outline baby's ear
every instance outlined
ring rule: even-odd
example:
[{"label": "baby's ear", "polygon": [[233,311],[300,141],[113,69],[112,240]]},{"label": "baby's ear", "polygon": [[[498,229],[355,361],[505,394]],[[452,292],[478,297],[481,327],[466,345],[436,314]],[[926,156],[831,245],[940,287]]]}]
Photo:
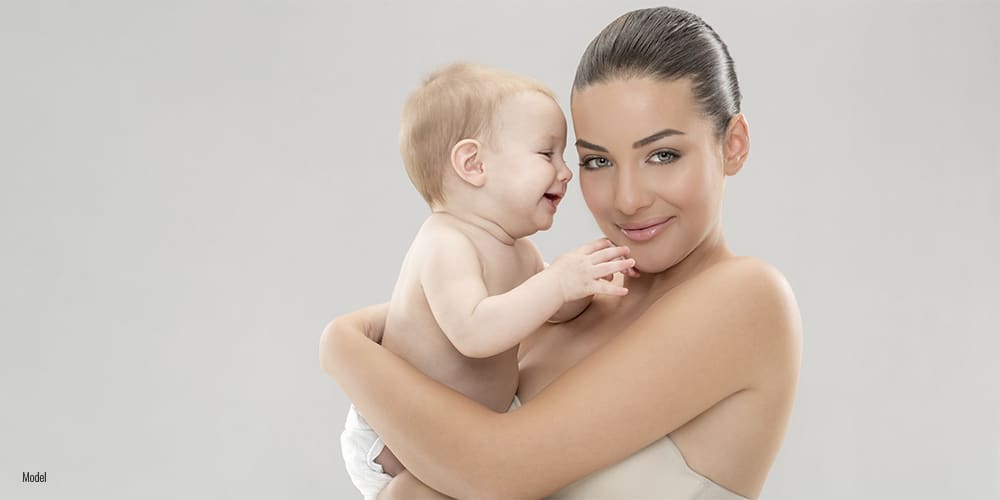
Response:
[{"label": "baby's ear", "polygon": [[482,146],[477,140],[471,139],[463,139],[452,148],[450,158],[452,168],[462,180],[474,186],[479,187],[483,186],[485,182],[485,169],[481,157]]}]

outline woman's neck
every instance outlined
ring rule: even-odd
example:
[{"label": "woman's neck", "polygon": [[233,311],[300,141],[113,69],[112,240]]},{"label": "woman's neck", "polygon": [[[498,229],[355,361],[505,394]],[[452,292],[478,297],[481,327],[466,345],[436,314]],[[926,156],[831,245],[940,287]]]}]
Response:
[{"label": "woman's neck", "polygon": [[670,290],[718,262],[734,256],[726,243],[720,226],[717,226],[707,237],[686,256],[672,266],[658,273],[643,273],[637,278],[627,278],[625,284],[629,291],[627,298],[640,302],[654,301]]}]

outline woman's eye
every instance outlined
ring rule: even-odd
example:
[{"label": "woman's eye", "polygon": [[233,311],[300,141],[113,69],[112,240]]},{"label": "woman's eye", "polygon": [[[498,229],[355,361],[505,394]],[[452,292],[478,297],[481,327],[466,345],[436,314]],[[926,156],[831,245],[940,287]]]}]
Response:
[{"label": "woman's eye", "polygon": [[606,158],[602,157],[586,157],[580,161],[580,167],[591,170],[601,169],[607,167],[611,165],[610,161]]},{"label": "woman's eye", "polygon": [[671,151],[658,151],[652,154],[649,160],[655,163],[670,163],[677,160],[679,157],[679,155]]}]

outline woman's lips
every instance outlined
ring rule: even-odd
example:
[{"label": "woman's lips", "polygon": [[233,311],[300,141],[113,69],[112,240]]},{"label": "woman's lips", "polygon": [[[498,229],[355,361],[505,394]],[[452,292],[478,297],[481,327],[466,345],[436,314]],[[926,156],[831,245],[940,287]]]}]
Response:
[{"label": "woman's lips", "polygon": [[618,226],[626,237],[633,241],[646,241],[651,239],[664,230],[675,220],[675,216],[655,219],[633,223],[619,224]]}]

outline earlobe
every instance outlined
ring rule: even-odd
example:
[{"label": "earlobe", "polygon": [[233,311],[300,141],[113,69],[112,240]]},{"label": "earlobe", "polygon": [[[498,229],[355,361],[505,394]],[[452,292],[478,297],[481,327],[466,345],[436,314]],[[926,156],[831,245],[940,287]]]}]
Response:
[{"label": "earlobe", "polygon": [[724,170],[726,175],[734,175],[740,171],[748,155],[750,146],[749,127],[744,114],[740,113],[731,119],[724,138],[724,149],[725,161]]},{"label": "earlobe", "polygon": [[485,167],[481,158],[481,144],[476,139],[464,139],[455,144],[451,151],[450,159],[452,168],[462,180],[477,187],[481,187],[485,182]]}]

